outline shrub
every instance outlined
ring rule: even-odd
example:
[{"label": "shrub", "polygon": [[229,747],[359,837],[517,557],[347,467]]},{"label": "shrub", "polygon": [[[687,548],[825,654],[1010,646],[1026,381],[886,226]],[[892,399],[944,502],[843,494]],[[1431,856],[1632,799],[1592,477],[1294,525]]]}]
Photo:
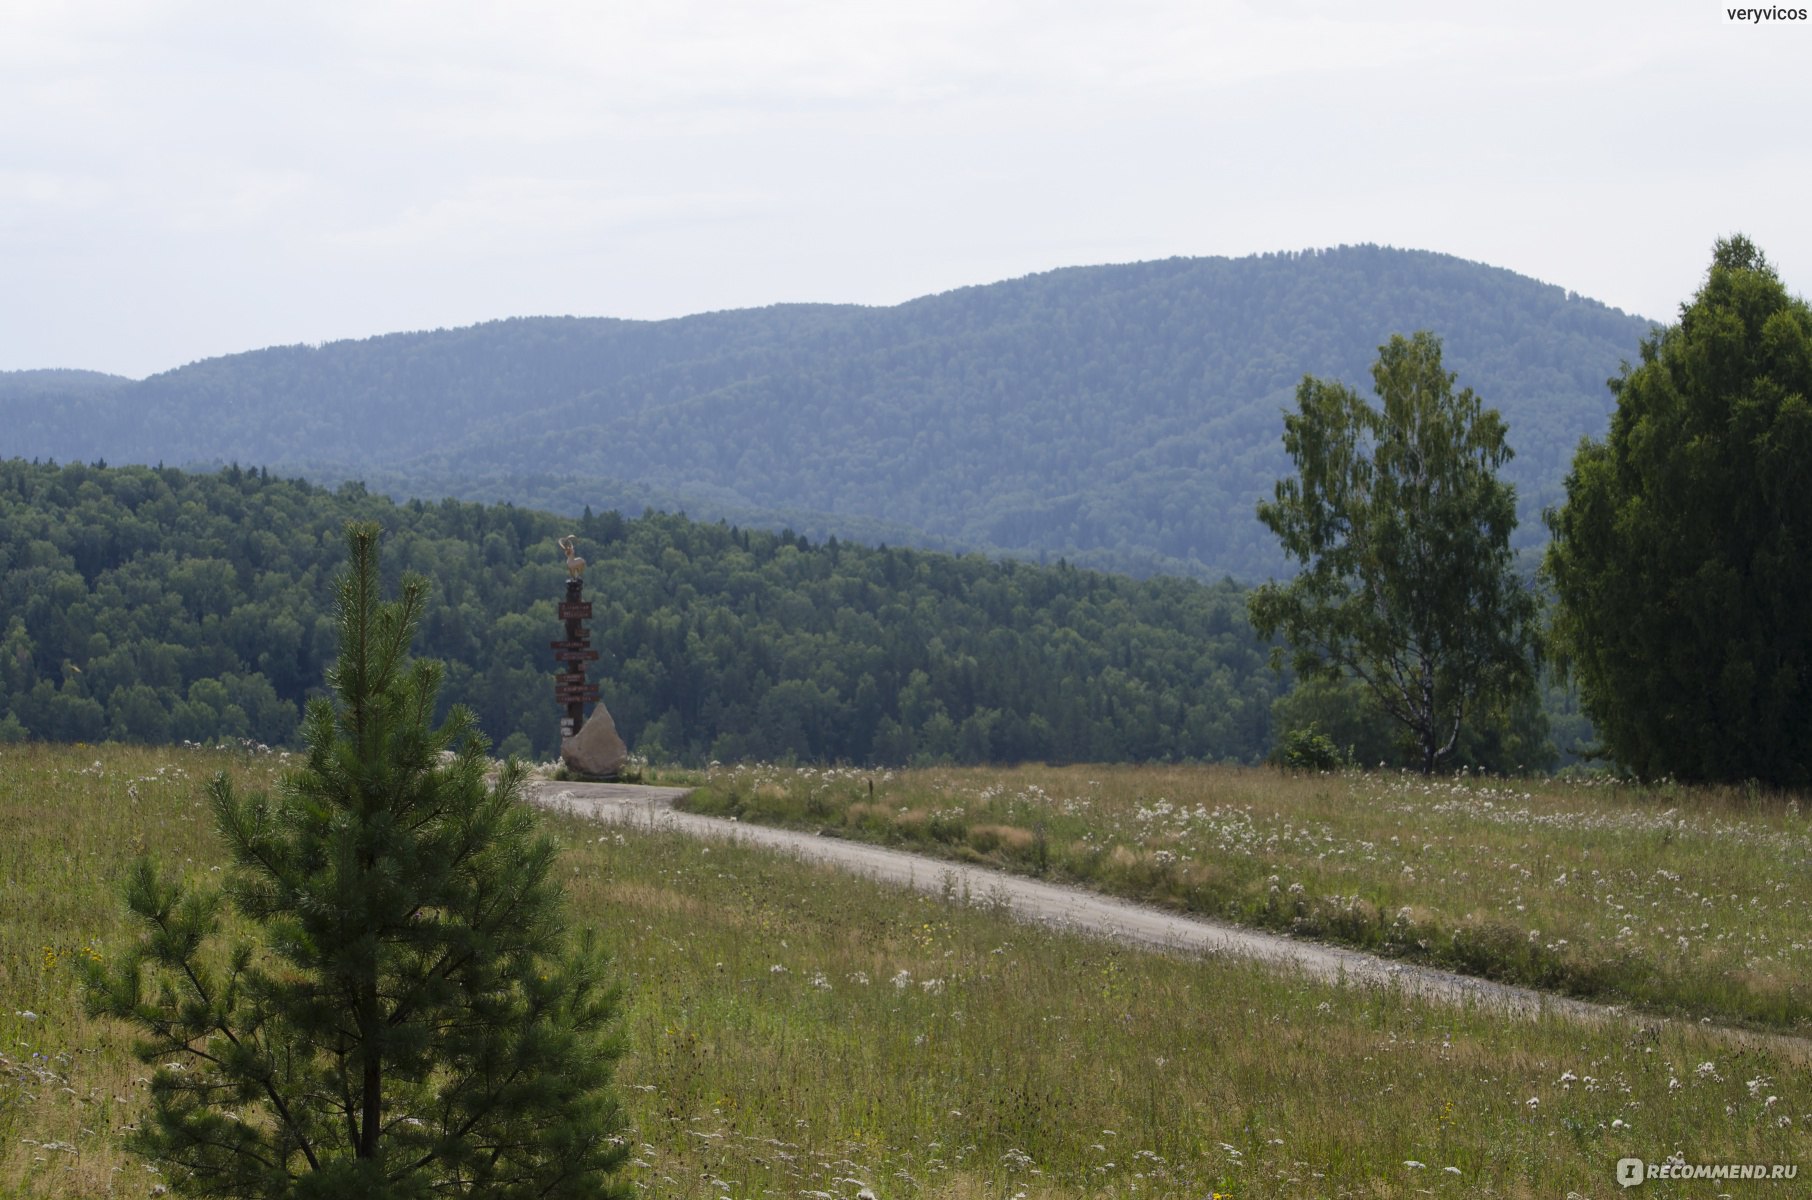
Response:
[{"label": "shrub", "polygon": [[1288,771],[1334,771],[1346,765],[1346,757],[1332,740],[1313,723],[1305,727],[1292,730],[1285,735],[1273,757],[1275,763]]}]

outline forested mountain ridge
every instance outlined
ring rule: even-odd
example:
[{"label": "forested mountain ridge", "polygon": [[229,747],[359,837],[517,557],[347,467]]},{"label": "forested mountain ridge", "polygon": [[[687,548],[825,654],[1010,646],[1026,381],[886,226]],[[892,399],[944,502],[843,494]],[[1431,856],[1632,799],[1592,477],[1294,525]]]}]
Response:
[{"label": "forested mountain ridge", "polygon": [[396,494],[506,499],[569,511],[644,504],[822,533],[1037,555],[1132,571],[1257,578],[1284,567],[1252,511],[1283,469],[1280,414],[1305,372],[1368,386],[1367,367],[1390,334],[1429,327],[1445,339],[1447,366],[1508,419],[1528,541],[1540,537],[1529,517],[1557,491],[1580,436],[1602,433],[1611,402],[1604,381],[1635,355],[1650,323],[1510,272],[1431,253],[1362,246],[1327,251],[1073,268],[930,296],[889,308],[794,304],[653,322],[525,317],[461,329],[264,350],[205,361],[122,387],[71,389],[53,402],[0,376],[0,452],[72,460],[263,463],[325,479],[369,477]]},{"label": "forested mountain ridge", "polygon": [[53,402],[131,387],[137,382],[127,377],[80,369],[32,369],[0,372],[0,403],[7,403],[23,415],[23,402],[34,400]]},{"label": "forested mountain ridge", "polygon": [[345,564],[344,522],[364,518],[382,524],[387,592],[404,569],[422,573],[432,585],[415,651],[446,662],[445,701],[465,703],[504,750],[550,757],[558,744],[551,649],[566,572],[555,538],[577,530],[600,659],[590,674],[633,747],[665,757],[898,763],[919,760],[1255,760],[1270,749],[1271,704],[1281,684],[1247,621],[1243,590],[1168,578],[1139,581],[1081,570],[804,539],[657,514],[629,520],[613,512],[572,521],[507,505],[398,503],[351,484],[333,491],[236,467],[207,475],[141,467],[54,466],[0,459],[0,739],[291,742],[304,701],[318,692],[337,649],[332,583]]}]

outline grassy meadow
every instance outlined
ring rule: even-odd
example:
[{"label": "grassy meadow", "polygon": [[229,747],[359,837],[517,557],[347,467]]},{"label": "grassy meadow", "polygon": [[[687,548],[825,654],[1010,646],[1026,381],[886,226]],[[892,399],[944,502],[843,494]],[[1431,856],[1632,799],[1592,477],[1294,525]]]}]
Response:
[{"label": "grassy meadow", "polygon": [[[1411,1001],[1387,989],[1327,986],[1248,965],[1144,953],[1019,925],[986,905],[908,894],[748,848],[549,817],[562,842],[574,918],[603,932],[626,984],[628,1053],[618,1074],[632,1122],[634,1188],[645,1197],[944,1198],[1566,1196],[1618,1196],[1612,1166],[1622,1156],[1812,1165],[1812,1084],[1804,1052],[1741,1046],[1691,1024],[1520,1019]],[[142,748],[6,746],[0,762],[0,1196],[147,1196],[163,1185],[154,1170],[118,1151],[118,1132],[140,1112],[147,1070],[130,1055],[127,1033],[82,1017],[72,959],[115,954],[125,938],[118,884],[140,850],[205,881],[220,863],[201,782],[222,768],[255,785],[282,767],[274,757]],[[1307,861],[1360,861],[1376,876],[1412,850],[1333,851],[1346,779],[1302,783],[1292,837],[1224,772],[1084,772],[929,772],[877,780],[875,806],[952,810],[970,786],[1003,830],[1020,827],[1010,805],[1039,787],[1053,814],[1081,795],[1145,790],[1143,806],[1200,804],[1255,856],[1272,843]],[[1671,842],[1653,832],[1655,865],[1704,890],[1669,846],[1726,823],[1775,848],[1748,861],[1754,879],[1791,879],[1795,817],[1734,802],[1696,814],[1682,802]],[[1542,862],[1548,837],[1592,850],[1587,878],[1610,834],[1557,825],[1561,800],[1504,801],[1503,837],[1537,877],[1572,870],[1572,860]],[[1428,844],[1451,874],[1464,854],[1444,841],[1443,806],[1484,801],[1385,785],[1373,805],[1422,805],[1421,819],[1399,818],[1397,837]],[[1655,1184],[1644,1195],[1787,1195],[1790,1184]],[[1599,796],[1607,829],[1661,815],[1647,800]],[[1767,936],[1801,915],[1774,891],[1752,923]],[[1050,816],[1044,829],[1051,872],[1081,839]],[[1545,887],[1512,871],[1522,903],[1550,916]],[[1674,893],[1652,884],[1614,894],[1626,906]],[[865,783],[817,773],[818,786],[867,794]],[[753,789],[786,790],[801,773],[774,773]],[[1278,873],[1280,894],[1315,875]],[[1652,907],[1671,926],[1680,901]],[[1017,844],[1007,831],[983,856]],[[1255,773],[1252,789],[1285,786]],[[1218,801],[1184,787],[1223,789]]]},{"label": "grassy meadow", "polygon": [[1812,824],[1796,798],[1730,789],[1638,788],[1606,780],[1542,781],[1365,773],[1292,775],[1243,768],[1091,767],[885,771],[759,767],[715,768],[686,805],[696,811],[807,828],[984,863],[1276,931],[1323,939],[1470,973],[1663,1012],[1803,1032],[1812,1026]]}]

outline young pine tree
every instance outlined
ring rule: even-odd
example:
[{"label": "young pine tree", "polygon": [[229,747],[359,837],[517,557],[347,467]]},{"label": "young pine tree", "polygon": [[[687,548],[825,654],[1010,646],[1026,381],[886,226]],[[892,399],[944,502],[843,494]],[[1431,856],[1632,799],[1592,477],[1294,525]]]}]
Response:
[{"label": "young pine tree", "polygon": [[276,795],[238,796],[222,776],[208,790],[234,864],[223,894],[189,891],[141,861],[128,885],[127,903],[146,933],[112,970],[96,968],[89,979],[89,1007],[138,1026],[142,1059],[159,1065],[134,1148],[161,1163],[178,1192],[233,1197],[618,1197],[627,1191],[612,1178],[626,1156],[610,1079],[621,1046],[614,1032],[618,1000],[590,937],[570,944],[552,871],[556,851],[521,798],[522,777],[514,762],[487,785],[484,741],[463,709],[432,729],[439,666],[405,659],[426,591],[422,579],[405,579],[398,602],[379,603],[377,526],[350,525],[351,564],[340,585],[341,653],[328,679],[338,702],[316,701],[305,716],[306,765],[285,777]]}]

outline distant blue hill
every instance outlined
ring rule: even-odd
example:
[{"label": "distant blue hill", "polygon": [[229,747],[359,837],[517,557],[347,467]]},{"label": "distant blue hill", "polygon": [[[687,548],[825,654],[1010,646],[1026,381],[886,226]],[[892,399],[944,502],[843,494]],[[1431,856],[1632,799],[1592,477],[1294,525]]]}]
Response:
[{"label": "distant blue hill", "polygon": [[1390,334],[1428,327],[1444,338],[1448,368],[1507,418],[1525,519],[1519,543],[1540,540],[1534,514],[1555,500],[1578,439],[1604,431],[1611,400],[1604,382],[1637,353],[1651,322],[1511,272],[1428,252],[1361,246],[1323,251],[1072,268],[930,296],[895,306],[787,305],[648,322],[593,318],[516,318],[465,328],[261,350],[196,363],[137,382],[86,372],[0,373],[0,455],[123,462],[261,464],[331,482],[355,477],[397,495],[510,501],[560,511],[659,508],[844,538],[1003,552],[1129,571],[1253,579],[1286,569],[1253,509],[1288,465],[1281,448],[1282,414],[1303,374],[1340,378],[1369,393],[1369,364]]}]

